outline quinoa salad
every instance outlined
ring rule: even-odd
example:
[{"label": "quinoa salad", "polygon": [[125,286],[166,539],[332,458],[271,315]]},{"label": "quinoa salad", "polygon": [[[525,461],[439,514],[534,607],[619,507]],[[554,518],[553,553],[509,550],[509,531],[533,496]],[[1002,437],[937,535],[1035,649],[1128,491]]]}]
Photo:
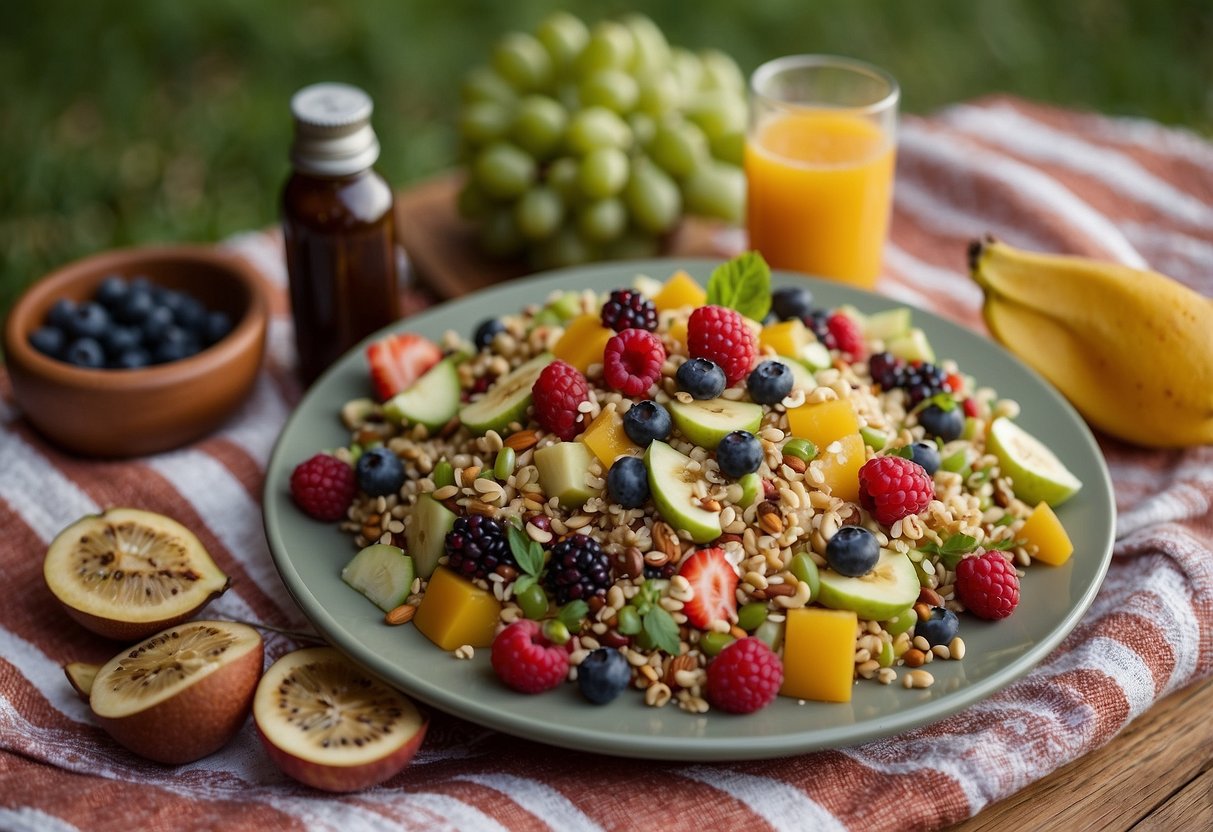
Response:
[{"label": "quinoa salad", "polygon": [[387,336],[368,348],[369,394],[341,408],[350,443],[301,462],[291,477],[292,496],[302,510],[349,533],[352,557],[341,576],[383,610],[385,625],[414,625],[440,649],[464,660],[486,649],[503,687],[530,694],[574,682],[589,703],[602,704],[633,688],[649,707],[676,706],[691,713],[756,711],[781,695],[802,701],[847,702],[856,683],[930,688],[932,662],[964,660],[966,622],[1013,615],[1024,568],[1065,562],[1073,548],[1053,509],[1082,486],[1048,448],[1014,423],[1020,409],[948,357],[936,357],[908,307],[868,315],[849,307],[818,308],[806,286],[771,288],[769,269],[754,253],[719,266],[704,287],[685,274],[638,276],[630,286],[554,294],[434,343],[407,331]]}]

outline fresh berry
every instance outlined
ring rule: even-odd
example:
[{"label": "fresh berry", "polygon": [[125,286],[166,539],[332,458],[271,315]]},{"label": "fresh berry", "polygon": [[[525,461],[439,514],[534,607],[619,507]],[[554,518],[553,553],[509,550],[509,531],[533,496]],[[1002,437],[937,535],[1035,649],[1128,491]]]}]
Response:
[{"label": "fresh berry", "polygon": [[899,369],[894,386],[906,390],[909,406],[913,407],[925,400],[940,393],[947,392],[947,375],[942,368],[929,362],[905,365]]},{"label": "fresh berry", "polygon": [[644,461],[638,457],[621,456],[610,467],[607,477],[607,486],[611,498],[622,507],[630,509],[639,507],[647,501],[649,494],[648,472]]},{"label": "fresh berry", "polygon": [[737,641],[727,646],[707,666],[706,696],[712,705],[729,713],[745,714],[754,712],[770,704],[777,695],[783,680],[783,667],[780,660],[765,642],[751,636]]},{"label": "fresh berry", "polygon": [[941,458],[938,448],[935,443],[926,441],[917,441],[910,445],[911,460],[923,467],[928,476],[934,476],[941,464]]},{"label": "fresh berry", "polygon": [[959,373],[953,372],[947,374],[945,378],[945,390],[952,393],[956,394],[960,394],[964,386],[964,379]]},{"label": "fresh berry", "polygon": [[981,555],[964,557],[957,565],[955,587],[956,595],[969,611],[980,618],[994,620],[1005,618],[1013,612],[1018,604],[1020,586],[1019,579],[1012,564],[999,551],[988,551]]},{"label": "fresh berry", "polygon": [[373,497],[384,496],[397,493],[405,481],[405,470],[400,458],[392,451],[385,447],[376,447],[364,451],[360,456],[355,467],[356,478],[359,488],[368,495]]},{"label": "fresh berry", "polygon": [[971,397],[963,399],[962,408],[965,416],[969,418],[976,418],[980,415],[979,406],[976,400]]},{"label": "fresh berry", "polygon": [[110,316],[100,304],[92,301],[86,301],[75,306],[68,324],[68,333],[78,338],[90,338],[99,339],[110,324]]},{"label": "fresh berry", "polygon": [[735,479],[756,471],[763,461],[763,448],[760,440],[748,431],[737,430],[729,433],[722,438],[716,450],[716,459],[722,473],[731,478]]},{"label": "fresh berry", "polygon": [[659,567],[652,566],[645,564],[643,573],[644,579],[667,580],[677,574],[678,568],[676,564],[669,562]]},{"label": "fresh berry", "polygon": [[128,351],[138,348],[142,342],[141,333],[137,328],[118,324],[113,324],[101,335],[100,342],[107,355],[111,360]]},{"label": "fresh berry", "polygon": [[61,330],[66,331],[72,318],[76,303],[69,299],[61,298],[53,304],[46,317],[46,324]]},{"label": "fresh berry", "polygon": [[88,337],[74,339],[67,347],[63,355],[65,362],[81,368],[91,369],[103,367],[105,362],[104,352],[100,344],[96,339]]},{"label": "fresh berry", "polygon": [[870,356],[868,360],[869,371],[873,381],[885,390],[891,390],[897,387],[903,362],[888,352],[879,352]]},{"label": "fresh berry", "polygon": [[876,536],[866,528],[848,525],[840,528],[827,542],[825,556],[830,568],[842,575],[850,577],[859,577],[865,575],[874,568],[880,557],[880,546]]},{"label": "fresh berry", "polygon": [[663,441],[668,438],[672,429],[672,420],[668,411],[664,406],[650,400],[645,400],[632,405],[623,416],[623,428],[630,440],[640,447],[646,447],[654,440]]},{"label": "fresh berry", "polygon": [[879,456],[867,461],[859,470],[859,489],[860,503],[882,524],[889,525],[907,516],[917,514],[924,510],[934,496],[933,480],[920,465],[910,460],[895,456]]},{"label": "fresh berry", "polygon": [[208,313],[200,329],[204,342],[209,345],[216,343],[232,331],[234,325],[229,315],[223,311],[215,310]]},{"label": "fresh berry", "polygon": [[28,339],[31,346],[36,350],[50,357],[55,358],[59,357],[66,343],[66,339],[62,330],[56,327],[44,325],[31,332]]},{"label": "fresh berry", "polygon": [[145,349],[139,348],[135,348],[122,353],[115,358],[112,363],[113,367],[119,369],[136,369],[150,365],[152,362],[152,357]]},{"label": "fresh berry", "polygon": [[962,435],[964,428],[964,414],[961,408],[955,405],[945,408],[933,403],[928,405],[918,413],[918,422],[924,429],[928,436],[937,437],[946,442],[957,439]]},{"label": "fresh berry", "polygon": [[447,568],[464,577],[485,579],[502,564],[516,568],[517,562],[510,547],[503,524],[494,518],[473,514],[456,519],[451,530],[445,535],[444,546],[447,557]]},{"label": "fresh berry", "polygon": [[853,360],[860,360],[867,354],[862,329],[858,322],[848,315],[836,312],[827,319],[827,327],[836,347],[840,352],[850,355]]},{"label": "fresh berry", "polygon": [[653,385],[660,379],[666,353],[660,338],[651,332],[636,327],[622,330],[608,341],[604,350],[604,378],[607,384],[630,397],[644,397]]},{"label": "fresh berry", "polygon": [[578,686],[583,696],[593,704],[606,704],[613,700],[631,683],[632,673],[630,664],[621,652],[612,648],[598,648],[589,653],[578,667]]},{"label": "fresh berry", "polygon": [[385,401],[408,387],[442,358],[442,352],[438,345],[419,335],[412,333],[397,333],[376,341],[367,347],[366,353],[374,392],[381,401]]},{"label": "fresh berry", "polygon": [[762,362],[747,376],[747,388],[751,398],[755,403],[771,405],[781,401],[791,392],[793,384],[793,375],[789,366],[781,361],[767,360]]},{"label": "fresh berry", "polygon": [[682,611],[691,625],[700,629],[708,629],[715,620],[723,620],[731,623],[736,618],[736,589],[739,579],[736,571],[726,558],[722,548],[710,548],[697,551],[685,560],[677,572],[689,582],[693,590],[692,601],[686,602]]},{"label": "fresh berry", "polygon": [[120,275],[108,275],[99,285],[94,295],[95,300],[112,313],[119,305],[126,296],[128,289],[127,283]]},{"label": "fresh berry", "polygon": [[546,365],[532,387],[532,397],[535,417],[540,426],[565,441],[570,441],[578,434],[580,416],[579,405],[589,399],[588,384],[583,374],[567,363],[558,360]]},{"label": "fresh berry", "polygon": [[772,293],[771,300],[771,310],[778,320],[787,320],[795,318],[803,318],[812,312],[813,296],[810,290],[801,286],[776,288]]},{"label": "fresh berry", "polygon": [[537,621],[522,619],[509,625],[494,638],[491,649],[491,664],[498,677],[510,688],[519,692],[533,694],[553,689],[563,682],[568,673],[568,650],[565,646],[553,644],[542,632],[542,625]]},{"label": "fresh berry", "polygon": [[118,303],[113,311],[114,317],[121,322],[127,324],[141,324],[156,307],[156,302],[149,288],[145,285],[132,282],[122,300]]},{"label": "fresh berry", "polygon": [[954,612],[943,607],[930,607],[930,617],[915,624],[914,634],[924,637],[930,646],[948,645],[957,634],[959,627],[959,620]]},{"label": "fresh berry", "polygon": [[152,354],[154,363],[166,363],[180,360],[195,354],[199,348],[196,342],[182,329],[173,324],[167,329],[153,349]]},{"label": "fresh berry", "polygon": [[706,358],[692,358],[680,365],[676,372],[676,380],[680,389],[688,393],[695,399],[704,400],[716,398],[723,392],[727,385],[727,378],[723,369],[716,363]]},{"label": "fresh berry", "polygon": [[140,324],[145,342],[152,344],[159,343],[164,336],[174,325],[171,311],[165,306],[153,306]]},{"label": "fresh berry", "polygon": [[833,336],[830,332],[828,324],[830,313],[820,309],[814,309],[806,316],[802,316],[802,321],[814,334],[818,340],[829,349],[837,348]]},{"label": "fresh berry", "polygon": [[611,292],[609,298],[603,306],[601,314],[602,325],[618,332],[633,328],[651,332],[657,328],[658,322],[657,311],[652,301],[640,293],[627,289],[619,289]]},{"label": "fresh berry", "polygon": [[484,350],[492,343],[497,333],[505,331],[506,327],[498,318],[490,318],[480,323],[476,328],[473,335],[473,342],[478,350]]},{"label": "fresh berry", "polygon": [[344,517],[356,494],[357,486],[353,469],[346,463],[332,455],[320,453],[313,456],[295,468],[290,479],[290,492],[297,505],[310,516],[321,521],[334,522]]},{"label": "fresh berry", "polygon": [[756,352],[754,336],[741,315],[734,310],[718,306],[711,305],[698,308],[692,312],[688,320],[688,349],[692,357],[709,359],[721,367],[724,371],[728,385],[735,385],[747,375],[753,366]]},{"label": "fresh berry", "polygon": [[609,556],[602,550],[597,540],[582,534],[573,534],[553,546],[545,577],[547,587],[558,603],[562,605],[574,600],[588,600],[594,596],[604,596],[612,584]]}]

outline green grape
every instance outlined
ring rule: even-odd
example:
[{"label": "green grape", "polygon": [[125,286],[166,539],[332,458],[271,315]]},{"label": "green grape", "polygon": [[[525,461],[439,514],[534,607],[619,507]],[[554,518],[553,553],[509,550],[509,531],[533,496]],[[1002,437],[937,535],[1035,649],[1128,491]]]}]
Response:
[{"label": "green grape", "polygon": [[580,19],[566,11],[556,11],[543,20],[536,29],[536,36],[548,52],[555,68],[562,69],[569,66],[584,47],[589,37],[588,29]]},{"label": "green grape", "polygon": [[718,90],[740,96],[744,95],[746,86],[745,79],[735,61],[728,54],[716,49],[708,49],[700,51],[699,56],[703,72],[700,82],[700,88],[706,90]]},{"label": "green grape", "polygon": [[640,13],[629,13],[622,18],[622,22],[630,31],[633,37],[635,47],[630,66],[633,72],[641,73],[662,70],[669,65],[670,57],[670,46],[662,30],[648,17]]},{"label": "green grape", "polygon": [[650,156],[664,171],[677,178],[686,177],[703,164],[709,155],[707,138],[699,127],[688,121],[668,119],[657,125],[653,138],[647,147]]},{"label": "green grape", "polygon": [[461,217],[468,220],[478,220],[487,214],[492,204],[481,188],[471,181],[466,181],[457,195],[457,209]]},{"label": "green grape", "polygon": [[461,97],[466,104],[477,101],[489,101],[509,105],[516,99],[516,93],[513,87],[503,78],[491,69],[483,66],[474,69],[468,74],[461,87]]},{"label": "green grape", "polygon": [[566,143],[569,149],[578,154],[584,154],[597,147],[612,147],[624,150],[629,149],[633,139],[631,131],[626,122],[616,113],[603,107],[588,107],[574,114],[570,120],[566,135]]},{"label": "green grape", "polygon": [[628,157],[623,151],[612,147],[597,147],[588,152],[582,159],[579,167],[578,182],[581,193],[592,199],[603,199],[618,194],[628,181],[629,167]]},{"label": "green grape", "polygon": [[479,240],[483,249],[492,256],[505,259],[521,254],[525,242],[515,222],[512,210],[508,207],[500,207],[486,214],[479,227]]},{"label": "green grape", "polygon": [[569,81],[556,84],[555,94],[555,98],[560,105],[565,108],[567,113],[575,113],[582,108],[578,86],[575,82]]},{"label": "green grape", "polygon": [[622,201],[616,198],[605,198],[586,203],[577,211],[576,221],[578,232],[586,239],[594,243],[606,243],[614,240],[620,236],[626,228],[628,219],[627,210]]},{"label": "green grape", "polygon": [[686,117],[697,124],[704,132],[710,140],[722,135],[746,131],[747,107],[744,99],[731,93],[716,90],[698,93],[689,100],[684,110]]},{"label": "green grape", "polygon": [[697,167],[693,173],[683,181],[683,194],[688,212],[695,214],[722,219],[738,225],[743,219],[746,187],[744,172],[738,167],[724,163],[713,161]]},{"label": "green grape", "polygon": [[486,100],[477,100],[467,104],[459,113],[458,129],[461,136],[474,146],[487,144],[505,137],[510,128],[512,118],[509,106],[498,101]]},{"label": "green grape", "polygon": [[617,22],[605,20],[595,24],[583,49],[574,62],[574,68],[579,76],[586,77],[598,70],[610,68],[627,69],[632,60],[635,49],[635,44],[632,34],[626,26]]},{"label": "green grape", "polygon": [[578,182],[580,165],[577,158],[569,156],[564,156],[555,160],[547,167],[544,179],[545,183],[563,198],[567,203],[580,196]]},{"label": "green grape", "polygon": [[636,108],[642,112],[654,117],[659,117],[677,109],[682,98],[682,93],[677,75],[668,72],[657,72],[642,74],[638,79],[639,94]]},{"label": "green grape", "polygon": [[544,90],[551,82],[553,71],[551,57],[539,40],[530,34],[519,32],[511,32],[503,36],[493,49],[492,60],[493,67],[503,78],[520,91]]},{"label": "green grape", "polygon": [[512,199],[522,194],[535,181],[536,171],[536,163],[532,157],[516,146],[505,142],[496,142],[483,149],[474,159],[472,173],[474,179],[487,195],[495,199]]},{"label": "green grape", "polygon": [[741,167],[744,163],[745,134],[739,131],[719,134],[710,141],[711,155],[720,160]]},{"label": "green grape", "polygon": [[631,112],[626,117],[627,123],[632,132],[636,145],[645,146],[652,140],[656,130],[656,123],[653,117],[643,112]]},{"label": "green grape", "polygon": [[548,158],[559,146],[567,125],[568,117],[564,108],[555,100],[547,96],[532,94],[524,97],[517,105],[512,124],[512,138],[522,149],[538,159]]},{"label": "green grape", "polygon": [[700,90],[700,84],[704,72],[701,60],[692,52],[682,47],[671,47],[671,65],[681,91],[684,97]]},{"label": "green grape", "polygon": [[622,114],[629,112],[636,107],[639,95],[638,83],[632,76],[620,69],[609,68],[594,72],[583,80],[579,87],[579,96],[582,107],[601,106]]},{"label": "green grape", "polygon": [[671,229],[677,222],[681,213],[682,201],[677,184],[649,159],[641,157],[633,161],[631,174],[624,190],[623,198],[631,214],[634,223],[640,228],[652,234],[661,234]]},{"label": "green grape", "polygon": [[533,251],[536,266],[546,269],[580,265],[594,258],[595,250],[580,236],[575,228],[566,225],[549,238],[539,243]]},{"label": "green grape", "polygon": [[560,226],[563,221],[565,210],[563,200],[551,187],[537,186],[527,191],[514,205],[514,216],[515,222],[522,236],[530,240],[542,240],[552,235]]},{"label": "green grape", "polygon": [[549,607],[549,601],[543,588],[538,584],[533,584],[524,591],[516,596],[516,600],[525,617],[532,620],[540,620],[547,614]]},{"label": "green grape", "polygon": [[621,236],[605,245],[603,251],[604,258],[617,260],[630,259],[647,259],[657,256],[661,253],[660,242],[656,237],[643,233],[635,229],[624,232]]}]

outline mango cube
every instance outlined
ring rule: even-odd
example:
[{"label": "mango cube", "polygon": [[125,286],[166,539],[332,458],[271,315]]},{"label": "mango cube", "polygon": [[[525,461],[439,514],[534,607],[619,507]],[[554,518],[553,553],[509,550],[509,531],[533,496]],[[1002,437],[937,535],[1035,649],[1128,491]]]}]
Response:
[{"label": "mango cube", "polygon": [[624,430],[622,418],[614,408],[602,411],[579,438],[608,469],[618,457],[626,455],[637,455],[641,452],[639,447],[632,443]]},{"label": "mango cube", "polygon": [[820,453],[828,444],[845,436],[858,433],[859,427],[856,415],[850,403],[842,398],[819,403],[802,405],[787,412],[789,425],[793,435],[810,440],[817,446]]},{"label": "mango cube", "polygon": [[563,360],[584,374],[591,363],[602,363],[606,343],[617,333],[606,327],[602,326],[600,316],[586,313],[574,319],[567,325],[563,334],[553,347],[552,352],[556,359]]},{"label": "mango cube", "polygon": [[783,647],[784,680],[780,691],[781,695],[807,700],[831,702],[850,702],[852,695],[856,641],[857,617],[855,612],[806,607],[788,610]]},{"label": "mango cube", "polygon": [[500,604],[494,596],[444,567],[438,567],[430,578],[427,588],[414,618],[414,623],[421,632],[443,651],[452,651],[465,644],[475,647],[489,647],[493,642],[501,608]]},{"label": "mango cube", "polygon": [[1063,565],[1074,551],[1073,543],[1051,507],[1042,501],[1035,508],[1021,527],[1017,537],[1036,547],[1034,559],[1055,566]]},{"label": "mango cube", "polygon": [[768,325],[762,328],[759,334],[759,344],[761,348],[771,348],[777,355],[793,358],[798,358],[803,348],[813,340],[810,333],[801,320],[796,319],[784,321]]},{"label": "mango cube", "polygon": [[842,437],[837,440],[843,448],[837,453],[830,453],[825,451],[824,447],[820,449],[822,464],[821,470],[832,495],[849,502],[859,502],[859,487],[858,472],[866,461],[866,452],[864,440],[860,434],[856,433]]},{"label": "mango cube", "polygon": [[686,318],[675,318],[670,324],[667,331],[670,338],[684,345],[688,345],[688,323]]},{"label": "mango cube", "polygon": [[685,271],[679,270],[666,281],[662,288],[652,299],[658,312],[685,307],[699,307],[706,303],[706,291],[692,278]]}]

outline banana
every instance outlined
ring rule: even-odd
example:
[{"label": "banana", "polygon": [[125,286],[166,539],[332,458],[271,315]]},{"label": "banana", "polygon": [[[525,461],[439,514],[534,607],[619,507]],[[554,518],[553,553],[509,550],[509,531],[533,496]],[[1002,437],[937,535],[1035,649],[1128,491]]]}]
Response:
[{"label": "banana", "polygon": [[969,245],[970,275],[984,290],[983,316],[992,335],[1060,390],[1091,425],[1115,437],[1148,447],[1175,447],[1213,443],[1213,301],[1158,273],[1090,259],[1021,251],[989,237]]}]

